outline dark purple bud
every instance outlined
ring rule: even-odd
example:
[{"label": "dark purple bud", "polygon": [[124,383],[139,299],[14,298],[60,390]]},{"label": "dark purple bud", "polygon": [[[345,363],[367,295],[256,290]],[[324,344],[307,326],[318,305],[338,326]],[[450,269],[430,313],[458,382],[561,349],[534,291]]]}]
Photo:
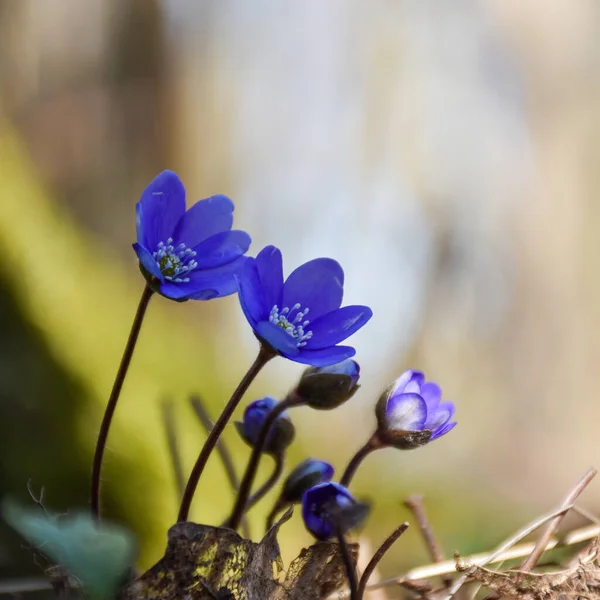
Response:
[{"label": "dark purple bud", "polygon": [[418,371],[408,370],[402,374],[380,398],[376,407],[378,426],[377,437],[382,443],[401,449],[414,449],[442,436],[452,429],[456,424],[452,419],[456,410],[452,402],[441,402],[442,390],[435,382],[426,382],[424,374]]},{"label": "dark purple bud", "polygon": [[326,410],[337,407],[352,397],[359,387],[358,383],[360,372],[359,364],[350,358],[339,363],[325,367],[312,367],[305,370],[299,382],[295,392],[302,401],[313,408]]},{"label": "dark purple bud", "polygon": [[282,499],[288,503],[295,503],[301,500],[305,491],[321,483],[330,481],[334,473],[334,467],[329,463],[321,460],[317,460],[309,458],[300,463],[293,469],[284,482],[283,490],[281,495]]},{"label": "dark purple bud", "polygon": [[369,511],[369,506],[356,500],[345,487],[335,482],[326,482],[313,487],[305,492],[302,501],[302,515],[306,527],[318,540],[326,540],[336,536],[339,531],[342,535],[363,522]]},{"label": "dark purple bud", "polygon": [[[277,405],[277,401],[273,398],[268,396],[262,399],[257,400],[249,404],[246,408],[244,414],[243,422],[236,422],[235,424],[239,434],[250,446],[254,447],[258,440],[263,425],[269,412]],[[270,454],[278,454],[284,451],[291,443],[295,436],[295,429],[290,417],[284,412],[277,417],[270,430],[264,452]]]}]

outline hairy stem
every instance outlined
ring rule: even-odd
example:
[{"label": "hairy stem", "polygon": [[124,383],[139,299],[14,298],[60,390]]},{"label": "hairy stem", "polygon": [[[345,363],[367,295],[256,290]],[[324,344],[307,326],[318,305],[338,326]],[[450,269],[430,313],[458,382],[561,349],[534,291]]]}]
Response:
[{"label": "hairy stem", "polygon": [[[220,438],[215,445],[215,449],[219,456],[234,494],[239,490],[239,480],[235,468],[233,459],[223,438]],[[213,429],[214,423],[209,414],[200,397],[196,396],[191,396],[190,401],[191,405],[207,434]],[[250,530],[247,520],[243,519],[241,525],[242,533],[245,539],[250,539]]]},{"label": "hairy stem", "polygon": [[375,450],[381,447],[381,443],[375,433],[367,442],[364,446],[359,449],[349,462],[340,480],[341,485],[348,487],[359,466],[366,457]]},{"label": "hairy stem", "polygon": [[91,510],[92,514],[96,519],[100,519],[100,489],[102,461],[111,423],[123,385],[133,354],[148,305],[153,293],[149,285],[145,285],[134,319],[108,402],[101,425],[97,441],[93,462],[90,498]]},{"label": "hairy stem", "polygon": [[350,600],[360,600],[358,593],[358,583],[357,579],[356,568],[346,541],[340,529],[335,533],[339,543],[343,561],[346,571],[350,592]]},{"label": "hairy stem", "polygon": [[296,396],[292,394],[275,406],[268,414],[264,422],[246,468],[232,513],[226,524],[230,528],[235,530],[239,527],[240,521],[245,511],[250,493],[257,471],[264,448],[266,447],[268,435],[271,427],[282,413],[289,408],[303,404]]},{"label": "hairy stem", "polygon": [[268,346],[261,344],[258,355],[234,392],[226,406],[211,430],[200,453],[192,470],[185,489],[179,511],[178,522],[187,521],[191,504],[200,478],[211,454],[224,429],[247,389],[263,367],[277,354]]}]

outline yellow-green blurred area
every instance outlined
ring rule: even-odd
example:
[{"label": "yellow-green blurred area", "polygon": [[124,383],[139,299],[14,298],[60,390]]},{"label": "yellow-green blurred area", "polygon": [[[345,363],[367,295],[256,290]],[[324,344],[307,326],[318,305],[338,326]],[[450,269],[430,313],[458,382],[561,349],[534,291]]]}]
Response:
[{"label": "yellow-green blurred area", "polygon": [[[401,503],[410,493],[423,493],[434,528],[448,555],[489,549],[529,520],[554,508],[591,463],[599,466],[600,380],[600,177],[600,4],[592,0],[468,0],[332,1],[76,0],[0,0],[0,485],[3,493],[28,502],[27,481],[46,490],[46,505],[56,511],[86,506],[95,437],[143,285],[131,245],[135,240],[134,206],[146,184],[165,167],[177,171],[187,187],[188,203],[219,192],[236,202],[235,226],[253,235],[252,255],[269,243],[282,248],[286,273],[314,256],[332,256],[345,266],[345,303],[371,305],[375,317],[351,340],[362,368],[362,390],[346,405],[330,413],[298,409],[293,414],[298,434],[289,455],[290,465],[309,455],[332,461],[339,473],[374,426],[373,405],[380,392],[407,367],[423,369],[457,405],[458,427],[447,436],[415,452],[383,451],[368,458],[352,485],[357,495],[373,500],[374,510],[360,540],[372,548],[410,514]],[[133,527],[141,542],[140,568],[159,559],[179,503],[160,412],[161,400],[171,398],[187,472],[206,437],[188,404],[188,394],[199,393],[215,418],[254,357],[257,345],[234,296],[220,301],[176,303],[153,298],[111,431],[103,474],[104,514]],[[233,498],[218,460],[212,459],[198,490],[192,514],[195,521],[218,524],[227,516]],[[246,397],[283,396],[302,368],[276,358],[259,377]],[[380,564],[383,578],[429,560],[414,526]],[[39,572],[15,536],[3,528],[0,546],[0,574],[5,577]],[[309,541],[297,513],[281,532],[286,563]],[[241,473],[248,454],[231,424],[224,433]],[[273,494],[251,512],[253,535],[259,538]],[[592,484],[581,501],[591,511],[599,501],[600,486]],[[268,476],[268,457],[260,476]]]}]

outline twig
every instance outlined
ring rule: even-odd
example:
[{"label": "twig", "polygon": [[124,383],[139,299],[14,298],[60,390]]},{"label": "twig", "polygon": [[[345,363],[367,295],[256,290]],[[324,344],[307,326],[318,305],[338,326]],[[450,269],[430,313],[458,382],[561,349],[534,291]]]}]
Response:
[{"label": "twig", "polygon": [[[239,486],[239,479],[237,475],[232,457],[225,443],[223,438],[219,438],[216,443],[215,448],[220,458],[226,473],[226,475],[234,493],[238,492]],[[199,396],[195,395],[190,398],[190,402],[195,413],[208,434],[213,429],[213,423],[207,410]],[[244,517],[241,527],[243,535],[246,539],[250,539],[250,532],[247,520]]]},{"label": "twig", "polygon": [[[507,550],[544,524],[560,515],[564,515],[573,505],[563,506],[559,509],[535,521],[512,537],[504,543],[492,553],[488,557],[480,566],[484,566],[489,563],[494,561]],[[455,582],[446,595],[443,600],[450,600],[459,590],[468,578],[468,574],[462,574]]]},{"label": "twig", "polygon": [[[566,513],[566,511],[547,524],[533,550],[524,562],[520,569],[526,572],[531,570],[539,559],[544,551],[548,543],[558,528]],[[596,468],[590,468],[565,498],[562,504],[563,508],[568,505],[572,506],[578,497],[597,474]]]},{"label": "twig", "polygon": [[362,600],[368,581],[380,561],[385,554],[400,536],[406,531],[409,526],[409,524],[405,522],[396,528],[381,545],[375,553],[367,565],[362,575],[359,583],[357,596],[358,600]]},{"label": "twig", "polygon": [[[481,566],[527,556],[533,550],[534,542],[515,546],[518,542],[555,517],[566,512],[572,507],[563,507],[535,520],[506,541],[493,552],[480,553],[464,557],[463,560]],[[449,573],[456,573],[456,560],[449,560],[442,563],[431,564],[413,569],[402,576],[384,580],[367,586],[367,591],[396,585],[402,585],[408,581],[422,580]],[[588,526],[573,531],[561,540],[556,539],[550,540],[547,550],[551,549],[559,545],[570,545],[594,538],[600,534],[600,526]]]},{"label": "twig", "polygon": [[600,517],[599,517],[587,510],[575,504],[572,509],[573,511],[578,513],[586,519],[595,524],[600,525]]},{"label": "twig", "polygon": [[[435,537],[427,516],[424,505],[422,495],[410,495],[405,502],[405,506],[411,510],[414,515],[431,557],[435,563],[440,563],[444,562],[445,558],[441,548]],[[453,582],[453,578],[448,574],[443,574],[442,579],[445,588],[449,588]]]},{"label": "twig", "polygon": [[34,493],[32,487],[32,481],[30,478],[27,482],[27,489],[30,496],[34,503],[38,505],[44,512],[46,517],[50,518],[50,516],[46,509],[44,505],[44,500],[45,488],[42,486],[40,489],[39,498]]},{"label": "twig", "polygon": [[45,578],[31,578],[27,579],[12,579],[0,581],[0,595],[13,595],[22,593],[33,592],[48,590],[52,590],[53,586],[49,580]]},{"label": "twig", "polygon": [[165,399],[161,404],[162,414],[167,440],[168,448],[177,487],[178,497],[182,496],[185,486],[185,478],[183,470],[182,463],[177,440],[172,401]]}]

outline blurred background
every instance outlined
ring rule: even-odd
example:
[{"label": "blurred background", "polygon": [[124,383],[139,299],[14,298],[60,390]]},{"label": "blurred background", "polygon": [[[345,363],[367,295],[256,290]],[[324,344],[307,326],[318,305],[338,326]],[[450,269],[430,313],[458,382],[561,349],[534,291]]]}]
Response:
[{"label": "blurred background", "polygon": [[[352,488],[377,506],[360,538],[373,547],[410,514],[401,503],[409,493],[423,493],[435,530],[449,555],[487,549],[539,514],[551,510],[591,464],[598,464],[600,321],[600,182],[597,164],[600,157],[600,5],[594,1],[442,0],[309,0],[304,2],[168,0],[0,0],[0,488],[27,503],[27,481],[45,490],[49,510],[87,507],[90,465],[96,433],[143,285],[131,247],[135,234],[134,206],[146,184],[165,167],[177,171],[186,185],[189,202],[220,192],[236,202],[236,227],[253,235],[252,255],[269,243],[283,248],[285,273],[311,258],[328,255],[342,262],[346,273],[345,302],[371,305],[376,316],[351,340],[362,368],[362,390],[345,406],[329,413],[299,409],[293,414],[299,435],[290,452],[290,464],[309,455],[333,461],[339,472],[374,427],[373,406],[378,394],[407,367],[422,368],[457,406],[458,427],[451,434],[416,452],[383,451],[368,458]],[[133,527],[140,539],[140,568],[147,568],[163,554],[167,527],[174,522],[179,501],[161,422],[160,400],[171,398],[187,471],[206,437],[187,403],[190,392],[200,393],[215,417],[255,356],[256,343],[234,297],[207,303],[153,299],[117,412],[105,461],[103,499],[106,514]],[[198,489],[192,519],[217,524],[227,515],[232,498],[218,460],[214,459]],[[380,576],[391,576],[429,560],[414,526],[382,562]],[[248,401],[266,393],[282,397],[302,367],[279,359],[271,363],[250,390]],[[0,576],[40,573],[15,535],[1,529]],[[296,514],[281,536],[286,563],[310,540]],[[241,470],[248,452],[230,426],[225,434]],[[252,512],[253,535],[259,540],[272,495]],[[600,501],[600,486],[591,486],[582,502],[591,510]]]}]

